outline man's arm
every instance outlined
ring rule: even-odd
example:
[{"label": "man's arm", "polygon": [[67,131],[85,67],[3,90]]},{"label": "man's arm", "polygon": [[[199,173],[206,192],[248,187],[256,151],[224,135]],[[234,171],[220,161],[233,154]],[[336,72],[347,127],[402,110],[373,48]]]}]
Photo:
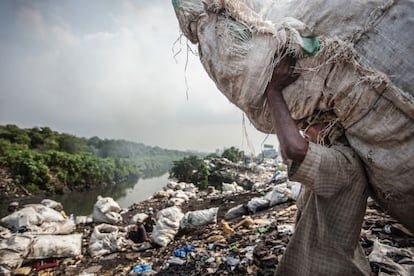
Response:
[{"label": "man's arm", "polygon": [[297,79],[292,76],[293,67],[296,60],[288,56],[279,62],[281,63],[275,68],[272,78],[267,87],[266,92],[269,107],[271,111],[272,120],[274,124],[275,131],[279,141],[281,150],[283,156],[297,163],[301,163],[305,157],[308,149],[308,143],[302,136],[297,128],[295,121],[292,119],[286,103],[283,97],[282,90]]}]

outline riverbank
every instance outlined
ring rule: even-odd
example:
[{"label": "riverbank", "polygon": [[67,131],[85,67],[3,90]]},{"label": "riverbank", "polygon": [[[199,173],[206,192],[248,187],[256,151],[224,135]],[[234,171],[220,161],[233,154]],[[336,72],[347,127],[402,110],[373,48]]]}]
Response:
[{"label": "riverbank", "polygon": [[[68,192],[64,194],[54,194],[41,191],[34,193],[18,195],[20,193],[15,193],[11,196],[3,196],[0,200],[0,217],[7,216],[7,207],[10,202],[18,202],[20,206],[27,204],[39,203],[42,199],[47,198],[60,202],[64,206],[65,210],[68,214],[83,215],[87,216],[92,214],[94,204],[98,196],[109,196],[115,199],[123,208],[127,208],[133,204],[147,199],[155,192],[161,190],[168,180],[169,172],[159,173],[149,174],[145,177],[141,177],[137,179],[112,185],[104,185],[81,191],[77,190]],[[3,185],[10,190],[16,190],[11,179]],[[6,177],[0,177],[0,183],[5,182]]]}]

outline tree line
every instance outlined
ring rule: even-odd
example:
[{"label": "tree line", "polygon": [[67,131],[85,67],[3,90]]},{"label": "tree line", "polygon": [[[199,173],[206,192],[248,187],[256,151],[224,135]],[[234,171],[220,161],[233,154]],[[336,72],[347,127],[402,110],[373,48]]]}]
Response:
[{"label": "tree line", "polygon": [[117,183],[132,178],[136,178],[158,172],[166,172],[171,166],[173,161],[189,155],[191,153],[181,151],[164,149],[156,146],[154,147],[124,140],[102,139],[98,137],[86,138],[54,131],[48,127],[20,128],[17,125],[0,125],[0,166],[7,168],[16,183],[22,185],[32,192],[40,190],[59,192],[63,189],[99,185],[105,183]]}]

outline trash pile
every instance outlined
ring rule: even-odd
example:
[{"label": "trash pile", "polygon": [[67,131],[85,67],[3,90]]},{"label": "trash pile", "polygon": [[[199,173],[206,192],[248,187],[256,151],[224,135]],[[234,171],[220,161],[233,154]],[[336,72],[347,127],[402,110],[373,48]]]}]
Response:
[{"label": "trash pile", "polygon": [[[273,165],[273,172],[278,168],[270,161],[264,170],[256,168],[260,165],[249,165],[255,167],[256,175],[249,175],[253,179],[260,179],[266,185],[254,183],[250,189],[245,189],[237,183],[223,184],[223,191],[211,188],[201,191],[191,183],[168,182],[162,191],[157,192],[150,199],[133,205],[123,210],[112,198],[98,197],[91,217],[67,216],[58,202],[44,200],[39,204],[27,205],[1,220],[3,226],[0,230],[0,274],[11,275],[207,275],[272,275],[294,231],[296,207],[295,201],[301,184],[287,181],[277,184],[284,172],[268,173]],[[360,240],[375,275],[414,275],[414,235],[385,213],[371,200],[367,210]]]}]

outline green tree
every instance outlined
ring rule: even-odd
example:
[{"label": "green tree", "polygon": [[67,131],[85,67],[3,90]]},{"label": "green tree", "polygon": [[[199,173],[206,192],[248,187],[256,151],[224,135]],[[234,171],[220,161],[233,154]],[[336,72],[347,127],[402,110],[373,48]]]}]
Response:
[{"label": "green tree", "polygon": [[227,159],[233,162],[237,162],[243,160],[245,155],[244,152],[232,146],[232,147],[225,149],[222,154],[222,157]]},{"label": "green tree", "polygon": [[192,155],[193,156],[185,157],[180,160],[172,162],[174,163],[170,171],[170,176],[182,182],[192,183],[196,185],[201,189],[207,188],[208,184],[208,174],[209,176],[208,168],[204,161],[196,156]]}]

